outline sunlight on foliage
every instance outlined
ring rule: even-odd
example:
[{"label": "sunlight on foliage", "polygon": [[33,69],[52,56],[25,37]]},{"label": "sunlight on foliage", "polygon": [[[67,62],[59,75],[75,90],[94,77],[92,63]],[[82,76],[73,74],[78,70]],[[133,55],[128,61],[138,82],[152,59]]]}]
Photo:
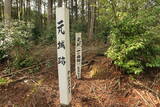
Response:
[{"label": "sunlight on foliage", "polygon": [[32,31],[33,27],[34,27],[32,23],[21,21],[14,21],[9,29],[5,28],[3,24],[1,24],[0,29],[0,42],[1,40],[0,49],[0,60],[4,59],[4,58],[8,57],[12,58],[12,65],[16,67],[17,68],[24,67],[32,65],[33,60],[32,57],[29,57],[30,53],[31,42],[30,40],[32,36]]},{"label": "sunlight on foliage", "polygon": [[[131,7],[127,9],[128,11],[122,11],[124,7],[119,5],[117,6],[120,6],[115,8],[111,7],[114,11],[116,15],[111,17],[118,17],[117,18],[113,18],[113,20],[111,19],[113,22],[111,26],[111,29],[107,29],[105,30],[110,30],[109,36],[110,46],[106,53],[105,53],[107,57],[112,58],[115,64],[122,68],[127,72],[130,73],[139,74],[144,71],[145,67],[160,67],[160,28],[159,21],[160,11],[160,7],[156,6],[153,8],[148,7],[149,8],[145,9],[146,7],[144,7],[138,10],[134,13],[130,11]],[[102,19],[103,15],[100,18],[102,21],[107,19]],[[137,6],[137,2],[133,1],[136,5],[133,6]],[[116,4],[116,2],[112,0],[112,3]],[[141,4],[138,5],[144,5],[143,0]],[[117,23],[114,23],[114,19],[115,21]]]}]

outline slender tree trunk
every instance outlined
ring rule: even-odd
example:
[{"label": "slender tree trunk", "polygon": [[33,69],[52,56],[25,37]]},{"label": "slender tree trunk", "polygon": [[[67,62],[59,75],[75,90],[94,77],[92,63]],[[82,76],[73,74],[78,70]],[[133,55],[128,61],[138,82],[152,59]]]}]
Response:
[{"label": "slender tree trunk", "polygon": [[2,0],[2,11],[1,9],[2,16],[2,20],[4,20],[4,2]]},{"label": "slender tree trunk", "polygon": [[29,18],[30,16],[30,9],[31,11],[30,6],[30,0],[27,0],[26,7],[26,13],[25,11],[26,15],[27,21],[31,19]]},{"label": "slender tree trunk", "polygon": [[27,20],[25,19],[27,19],[26,16],[28,16],[24,13],[26,13],[26,0],[24,0],[23,3],[23,17],[22,15],[23,19]]},{"label": "slender tree trunk", "polygon": [[12,5],[11,0],[5,0],[4,7],[4,11],[5,15],[4,13],[5,19],[5,26],[10,26],[11,22],[11,9]]},{"label": "slender tree trunk", "polygon": [[38,25],[39,31],[42,31],[42,7],[41,9],[42,1],[41,0],[37,0],[38,10]]},{"label": "slender tree trunk", "polygon": [[88,37],[89,35],[89,40],[92,40],[94,35],[94,31],[95,19],[95,11],[96,7],[95,6],[96,2],[97,1],[93,0],[91,4],[91,9],[90,22],[89,33]]},{"label": "slender tree trunk", "polygon": [[52,17],[53,19],[52,15],[53,11],[52,13],[53,5],[53,0],[48,0],[48,17],[47,21],[48,25],[50,25],[52,21]]},{"label": "slender tree trunk", "polygon": [[18,8],[19,10],[18,0],[16,0],[16,19],[18,19]]},{"label": "slender tree trunk", "polygon": [[74,18],[73,17],[74,10],[73,7],[73,0],[71,0],[71,19],[72,21],[69,22],[72,22],[73,21]]},{"label": "slender tree trunk", "polygon": [[48,18],[46,22],[46,18],[45,15],[47,14],[46,9],[46,3],[43,3],[43,9],[44,7],[43,12],[44,16],[42,16],[43,18],[42,17],[43,21],[42,19],[43,27],[47,27],[46,26],[48,20]]},{"label": "slender tree trunk", "polygon": [[86,16],[87,22],[87,26],[88,38],[89,38],[90,27],[91,19],[91,9],[90,4],[91,6],[91,2],[92,1],[88,0],[86,2],[86,8],[87,12],[86,10],[87,15]]},{"label": "slender tree trunk", "polygon": [[75,19],[78,20],[78,5],[77,0],[74,0],[75,4],[74,9],[75,7]]},{"label": "slender tree trunk", "polygon": [[22,20],[23,18],[23,0],[19,0],[19,20]]},{"label": "slender tree trunk", "polygon": [[68,7],[68,0],[64,0],[65,6],[66,7]]},{"label": "slender tree trunk", "polygon": [[58,0],[58,7],[62,7],[63,1],[62,0]]},{"label": "slender tree trunk", "polygon": [[56,0],[53,0],[53,5],[52,10],[53,14],[52,12],[53,16],[53,19],[57,18],[56,17]]},{"label": "slender tree trunk", "polygon": [[2,4],[0,2],[0,22],[2,19]]},{"label": "slender tree trunk", "polygon": [[85,8],[84,7],[85,5],[84,0],[82,0],[81,5],[82,5],[81,14],[82,19],[81,17],[82,21],[83,23],[85,19],[84,12],[85,14]]}]

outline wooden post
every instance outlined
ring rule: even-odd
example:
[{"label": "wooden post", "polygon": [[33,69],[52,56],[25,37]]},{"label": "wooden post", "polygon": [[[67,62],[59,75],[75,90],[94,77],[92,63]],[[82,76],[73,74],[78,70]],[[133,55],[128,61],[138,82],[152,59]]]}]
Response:
[{"label": "wooden post", "polygon": [[76,59],[75,57],[75,61],[76,67],[75,65],[76,69],[75,67],[77,79],[81,79],[81,73],[82,59],[82,40],[81,33],[76,33],[76,44],[75,48],[76,46],[75,52],[76,56],[75,54]]},{"label": "wooden post", "polygon": [[60,7],[56,9],[56,21],[57,37],[57,58],[58,68],[59,84],[60,100],[61,107],[70,107],[71,101],[71,79],[70,62],[70,46],[69,29],[69,10],[67,8],[63,7]]}]

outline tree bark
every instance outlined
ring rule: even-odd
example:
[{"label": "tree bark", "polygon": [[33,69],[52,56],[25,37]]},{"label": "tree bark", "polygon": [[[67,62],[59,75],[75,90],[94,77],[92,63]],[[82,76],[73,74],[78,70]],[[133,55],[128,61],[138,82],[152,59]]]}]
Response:
[{"label": "tree bark", "polygon": [[84,17],[85,10],[84,6],[85,6],[84,0],[82,0],[81,5],[82,5],[81,14],[82,19],[81,17],[82,21],[82,23],[85,19],[85,15]]},{"label": "tree bark", "polygon": [[96,6],[95,8],[96,2],[97,1],[93,0],[91,2],[91,10],[90,17],[90,21],[89,25],[90,23],[89,30],[89,35],[88,33],[89,40],[92,40],[94,35],[94,31],[95,19],[95,10]]},{"label": "tree bark", "polygon": [[78,20],[78,5],[77,0],[74,0],[75,4],[74,8],[75,12],[75,19]]},{"label": "tree bark", "polygon": [[49,26],[51,24],[53,15],[52,14],[53,4],[53,0],[48,0],[48,17],[47,22]]},{"label": "tree bark", "polygon": [[2,21],[2,4],[0,2],[0,21]]},{"label": "tree bark", "polygon": [[18,0],[16,0],[16,19],[18,19],[18,10],[19,12],[18,8],[19,10]]},{"label": "tree bark", "polygon": [[5,0],[4,6],[4,10],[5,22],[5,26],[10,26],[11,22],[11,6],[12,8],[11,0]]},{"label": "tree bark", "polygon": [[62,7],[63,1],[62,0],[58,0],[58,7]]},{"label": "tree bark", "polygon": [[30,0],[27,0],[26,5],[26,15],[27,21],[31,19],[28,17],[30,17],[31,9],[30,4]]},{"label": "tree bark", "polygon": [[22,20],[23,18],[23,0],[19,0],[19,19]]},{"label": "tree bark", "polygon": [[68,0],[64,0],[65,6],[66,7],[68,7]]},{"label": "tree bark", "polygon": [[37,16],[38,20],[38,23],[37,23],[39,31],[42,31],[42,7],[41,9],[42,1],[41,0],[37,0],[38,10],[38,16],[37,14],[38,18]]},{"label": "tree bark", "polygon": [[73,6],[73,0],[71,0],[71,19],[72,21],[69,22],[72,22],[73,20],[73,16],[74,11]]}]

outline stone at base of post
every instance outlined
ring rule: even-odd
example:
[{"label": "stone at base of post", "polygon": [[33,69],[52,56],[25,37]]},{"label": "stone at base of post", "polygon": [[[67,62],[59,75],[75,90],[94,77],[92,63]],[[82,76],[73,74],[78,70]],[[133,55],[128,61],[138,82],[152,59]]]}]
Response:
[{"label": "stone at base of post", "polygon": [[61,104],[60,107],[72,107],[71,104],[67,105],[65,105]]}]

